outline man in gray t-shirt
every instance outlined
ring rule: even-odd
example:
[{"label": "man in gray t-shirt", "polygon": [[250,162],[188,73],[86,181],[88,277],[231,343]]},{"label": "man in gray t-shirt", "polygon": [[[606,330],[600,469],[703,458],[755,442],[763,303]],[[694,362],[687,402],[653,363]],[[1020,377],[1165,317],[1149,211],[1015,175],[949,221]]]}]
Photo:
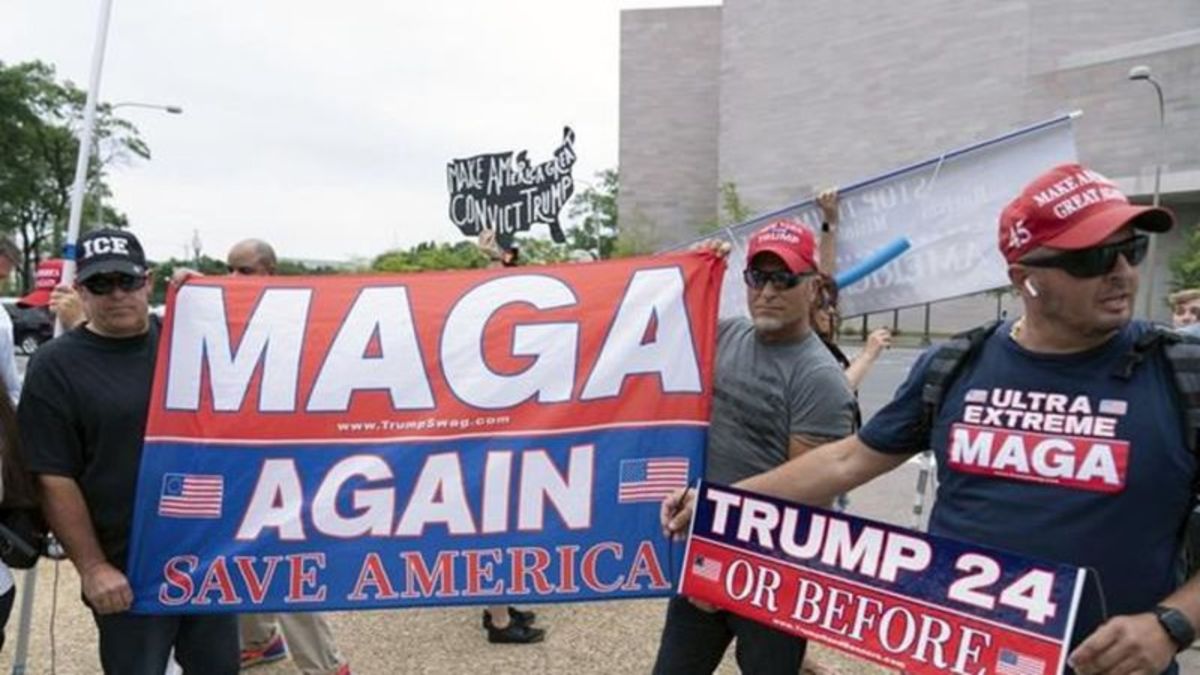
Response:
[{"label": "man in gray t-shirt", "polygon": [[[778,466],[814,447],[852,434],[854,399],[844,373],[809,326],[810,307],[815,297],[817,266],[812,231],[797,222],[777,221],[757,232],[750,241],[744,275],[750,319],[723,320],[718,329],[713,405],[707,449],[706,478],[721,483],[732,483]],[[713,673],[730,642],[736,638],[737,661],[742,672],[796,675],[804,659],[805,641],[732,614],[677,597],[670,601],[654,673],[660,675]]]}]

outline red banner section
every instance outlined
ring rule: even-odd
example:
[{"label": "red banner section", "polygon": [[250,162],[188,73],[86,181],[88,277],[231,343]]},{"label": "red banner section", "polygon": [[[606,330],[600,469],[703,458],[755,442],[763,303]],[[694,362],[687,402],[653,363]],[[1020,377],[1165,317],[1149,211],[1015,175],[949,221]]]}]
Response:
[{"label": "red banner section", "polygon": [[702,383],[710,381],[716,326],[711,317],[724,266],[710,253],[691,253],[590,264],[400,276],[301,278],[275,277],[197,278],[176,291],[166,320],[154,391],[147,431],[152,439],[368,441],[381,439],[515,434],[562,427],[564,415],[577,427],[634,425],[650,422],[707,423],[709,408],[694,405]]}]

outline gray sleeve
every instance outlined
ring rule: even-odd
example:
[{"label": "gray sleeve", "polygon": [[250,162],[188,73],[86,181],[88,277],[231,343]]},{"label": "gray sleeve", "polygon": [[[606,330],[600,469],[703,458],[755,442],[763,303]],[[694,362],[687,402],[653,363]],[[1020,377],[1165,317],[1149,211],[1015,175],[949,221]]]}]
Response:
[{"label": "gray sleeve", "polygon": [[[22,382],[19,376],[15,357],[13,328],[10,322],[7,327],[0,326],[0,374],[14,407],[19,400],[22,387]],[[5,312],[4,308],[0,308],[0,312]]]},{"label": "gray sleeve", "polygon": [[802,373],[789,392],[790,420],[790,434],[825,440],[838,440],[853,434],[855,399],[843,372],[831,361],[829,365],[822,365]]}]

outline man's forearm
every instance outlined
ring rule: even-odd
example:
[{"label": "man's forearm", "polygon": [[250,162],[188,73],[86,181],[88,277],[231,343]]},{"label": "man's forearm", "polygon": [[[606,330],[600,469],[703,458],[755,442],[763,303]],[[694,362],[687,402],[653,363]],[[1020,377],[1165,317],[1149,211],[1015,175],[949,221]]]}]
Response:
[{"label": "man's forearm", "polygon": [[1177,609],[1185,615],[1200,635],[1200,573],[1190,579],[1160,604]]},{"label": "man's forearm", "polygon": [[818,506],[826,504],[843,491],[837,478],[839,459],[844,440],[815,448],[771,470],[740,481],[737,486],[751,491]]},{"label": "man's forearm", "polygon": [[74,479],[62,476],[42,475],[38,478],[42,488],[43,512],[50,527],[63,545],[66,552],[80,573],[98,564],[108,562],[99,544],[87,506],[79,486]]},{"label": "man's forearm", "polygon": [[753,476],[737,483],[737,487],[814,506],[823,506],[839,495],[861,485],[903,463],[908,456],[887,455],[875,451],[864,444],[855,434],[841,440],[818,447],[767,472]]}]

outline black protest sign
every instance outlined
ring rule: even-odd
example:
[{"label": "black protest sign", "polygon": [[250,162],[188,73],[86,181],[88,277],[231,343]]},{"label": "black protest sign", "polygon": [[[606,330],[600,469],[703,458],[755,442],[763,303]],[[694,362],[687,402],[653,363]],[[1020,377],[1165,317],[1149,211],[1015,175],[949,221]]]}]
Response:
[{"label": "black protest sign", "polygon": [[571,171],[576,159],[574,148],[574,131],[565,126],[562,144],[555,150],[551,159],[536,165],[530,164],[526,151],[498,153],[477,155],[469,158],[452,160],[447,166],[447,180],[450,193],[449,214],[451,221],[465,236],[476,236],[485,229],[495,231],[498,243],[503,247],[508,247],[516,233],[527,231],[536,223],[548,224],[554,242],[563,243],[565,238],[558,220],[558,214],[573,194],[574,186]]}]

